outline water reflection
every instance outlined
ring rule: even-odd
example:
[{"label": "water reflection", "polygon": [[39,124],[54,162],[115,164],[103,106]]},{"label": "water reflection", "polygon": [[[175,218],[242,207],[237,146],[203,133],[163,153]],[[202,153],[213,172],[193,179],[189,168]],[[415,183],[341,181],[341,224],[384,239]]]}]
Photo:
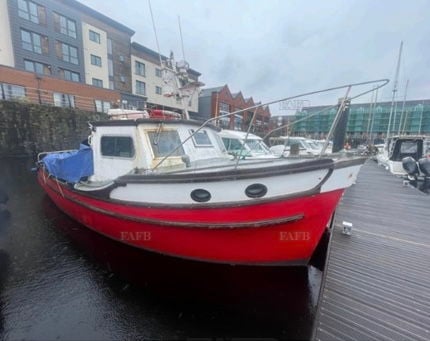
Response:
[{"label": "water reflection", "polygon": [[44,195],[35,183],[35,178],[24,168],[28,165],[23,161],[9,161],[0,172],[0,178],[7,173],[10,178],[7,182],[12,215],[5,234],[0,236],[11,260],[8,273],[0,299],[0,308],[3,312],[4,322],[3,337],[11,339],[25,338],[36,339],[94,339],[220,337],[265,337],[289,339],[304,339],[309,338],[320,280],[320,272],[314,269],[270,267],[249,267],[220,265],[180,260],[128,247],[92,232],[74,221],[57,209],[48,197]]}]

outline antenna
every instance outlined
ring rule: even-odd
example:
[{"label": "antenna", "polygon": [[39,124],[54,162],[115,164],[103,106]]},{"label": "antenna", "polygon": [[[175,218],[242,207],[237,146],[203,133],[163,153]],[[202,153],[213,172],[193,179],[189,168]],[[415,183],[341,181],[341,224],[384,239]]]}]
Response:
[{"label": "antenna", "polygon": [[388,140],[390,132],[390,128],[393,115],[393,111],[395,104],[395,100],[397,89],[399,71],[403,45],[403,41],[401,41],[399,50],[399,54],[397,64],[393,88],[392,93],[393,91],[389,120],[387,130],[386,138],[388,142]]},{"label": "antenna", "polygon": [[150,0],[148,0],[148,4],[151,16],[152,23],[155,36],[157,48],[158,53],[159,57],[160,66],[162,66],[162,60],[160,50],[157,33],[154,19],[153,15],[152,8]]},{"label": "antenna", "polygon": [[181,24],[180,16],[178,14],[178,21],[180,36],[182,51],[183,60],[185,61],[186,60],[185,55],[185,53],[183,41],[183,37],[182,33]]}]

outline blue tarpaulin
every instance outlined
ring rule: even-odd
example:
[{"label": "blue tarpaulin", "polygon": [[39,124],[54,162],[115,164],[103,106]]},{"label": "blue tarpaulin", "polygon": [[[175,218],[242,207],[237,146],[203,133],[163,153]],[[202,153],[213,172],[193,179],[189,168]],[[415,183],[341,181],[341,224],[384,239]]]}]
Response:
[{"label": "blue tarpaulin", "polygon": [[42,160],[48,171],[48,173],[58,178],[66,181],[70,183],[77,183],[82,177],[87,177],[93,174],[93,156],[91,148],[89,146],[81,144],[79,150],[67,152],[47,154]]}]

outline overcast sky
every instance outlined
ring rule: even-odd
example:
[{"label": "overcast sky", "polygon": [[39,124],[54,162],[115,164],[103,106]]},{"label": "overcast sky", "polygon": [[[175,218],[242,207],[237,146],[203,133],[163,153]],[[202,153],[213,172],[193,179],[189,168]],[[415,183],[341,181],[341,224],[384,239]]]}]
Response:
[{"label": "overcast sky", "polygon": [[[408,99],[430,99],[430,0],[401,1],[397,0],[332,0],[328,1],[252,0],[229,1],[225,0],[151,0],[161,52],[167,56],[172,49],[177,60],[182,58],[178,21],[180,15],[185,49],[185,56],[191,67],[202,73],[201,80],[209,87],[228,84],[232,92],[242,91],[245,97],[253,96],[254,100],[268,101],[300,93],[348,83],[384,78],[394,79],[400,41],[404,41],[403,56],[399,81],[399,99],[403,98],[406,79],[410,80]],[[140,0],[79,0],[84,4],[137,31],[132,40],[157,51],[148,2]],[[383,100],[391,100],[392,82],[383,89],[379,97]],[[288,114],[277,106],[271,106],[272,114]],[[310,99],[313,105],[320,104],[318,99]],[[371,100],[369,95],[361,101]],[[337,96],[333,96],[333,102],[337,101]]]}]

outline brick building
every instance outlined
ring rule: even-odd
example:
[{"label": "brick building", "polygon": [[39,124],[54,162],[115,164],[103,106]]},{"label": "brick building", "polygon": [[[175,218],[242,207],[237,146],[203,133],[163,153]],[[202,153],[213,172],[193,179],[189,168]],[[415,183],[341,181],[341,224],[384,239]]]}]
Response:
[{"label": "brick building", "polygon": [[120,101],[121,95],[119,91],[100,88],[84,84],[80,84],[56,78],[51,76],[41,75],[4,66],[0,66],[0,99],[5,100],[17,100],[40,104],[74,108],[88,111],[105,112],[111,107],[111,105]]},{"label": "brick building", "polygon": [[[231,93],[228,84],[220,87],[203,89],[199,97],[199,113],[197,118],[206,120],[212,117],[217,117],[226,113],[232,113],[236,111],[246,109],[262,103],[260,102],[254,102],[253,97],[245,98],[241,92],[235,93]],[[269,128],[269,123],[271,114],[269,106],[261,106],[256,108],[243,111],[237,114],[222,118],[217,122],[221,126],[230,129],[243,130],[247,130],[255,113],[255,120],[253,124],[252,132],[264,134]]]}]

